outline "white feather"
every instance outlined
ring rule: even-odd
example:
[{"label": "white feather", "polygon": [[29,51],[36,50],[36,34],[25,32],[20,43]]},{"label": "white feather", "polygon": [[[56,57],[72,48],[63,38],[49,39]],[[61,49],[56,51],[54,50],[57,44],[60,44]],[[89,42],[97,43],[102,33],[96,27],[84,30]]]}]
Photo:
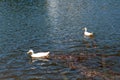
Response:
[{"label": "white feather", "polygon": [[83,29],[85,30],[84,33],[85,36],[93,36],[93,33],[92,32],[88,32],[86,27]]},{"label": "white feather", "polygon": [[31,57],[48,57],[50,52],[42,52],[34,53],[34,51],[32,49],[30,50],[26,53],[31,54]]}]

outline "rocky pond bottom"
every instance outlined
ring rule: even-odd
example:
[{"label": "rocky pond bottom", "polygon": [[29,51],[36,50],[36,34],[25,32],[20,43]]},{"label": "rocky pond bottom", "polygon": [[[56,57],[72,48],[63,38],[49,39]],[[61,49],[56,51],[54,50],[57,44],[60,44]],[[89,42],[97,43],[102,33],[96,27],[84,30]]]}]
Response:
[{"label": "rocky pond bottom", "polygon": [[[84,54],[82,53],[78,55],[58,55],[52,56],[52,58],[57,60],[63,62],[64,66],[69,68],[70,70],[70,72],[62,72],[62,75],[67,75],[71,73],[73,70],[73,72],[76,71],[77,71],[77,72],[79,75],[79,77],[75,79],[72,80],[82,80],[80,79],[85,80],[119,80],[120,78],[120,69],[119,71],[120,63],[120,54],[111,55],[97,54]],[[56,64],[55,62],[54,65]],[[69,80],[71,79],[66,79]]]},{"label": "rocky pond bottom", "polygon": [[[25,61],[29,61],[26,63],[24,61],[24,63],[19,60],[12,60],[12,62],[7,63],[6,69],[0,70],[1,74],[0,75],[0,79],[3,80],[17,80],[15,79],[22,80],[119,80],[120,78],[120,54],[104,55],[106,54],[86,54],[82,53],[78,54],[72,54],[71,52],[71,55],[65,54],[51,54],[48,59],[44,59],[36,58],[31,59],[30,57],[25,60]],[[22,66],[23,65],[25,66]]]}]

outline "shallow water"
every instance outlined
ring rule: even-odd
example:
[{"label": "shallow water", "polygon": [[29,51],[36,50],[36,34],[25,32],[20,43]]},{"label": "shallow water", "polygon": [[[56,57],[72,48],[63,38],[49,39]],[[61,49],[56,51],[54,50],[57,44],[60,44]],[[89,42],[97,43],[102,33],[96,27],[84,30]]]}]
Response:
[{"label": "shallow water", "polygon": [[[118,73],[112,76],[110,79],[120,79],[119,75],[120,71],[119,66],[120,68],[120,62],[119,64],[120,59],[119,55],[120,51],[120,27],[119,29],[120,21],[120,0],[102,0],[98,1],[94,0],[68,0],[70,1],[62,0],[1,0],[0,3],[0,79],[3,80],[18,80],[16,79],[24,80],[28,79],[32,80],[36,79],[41,80],[72,80],[87,79],[92,76],[83,75],[79,67],[86,67],[85,71],[90,71],[88,70],[94,69],[99,72],[100,71],[104,72],[107,74],[104,76],[108,77],[108,73],[105,72],[113,71],[112,72]],[[91,59],[87,58],[87,60],[80,62],[72,63],[70,62],[71,58],[66,59],[62,61],[62,57],[58,61],[54,56],[53,59],[43,60],[39,60],[31,62],[31,58],[25,53],[30,49],[32,49],[36,52],[41,51],[50,51],[52,55],[60,55],[64,54],[75,55],[80,53],[89,54],[95,54],[108,55],[106,56],[97,56]],[[95,36],[92,38],[84,37],[82,28],[87,27],[89,32],[94,32]],[[77,63],[81,65],[75,70],[71,70],[68,64],[72,64],[76,65]],[[95,77],[93,78],[99,80],[104,79],[101,77]],[[105,63],[103,67],[101,67],[101,61]],[[85,68],[80,68],[83,69]]]}]

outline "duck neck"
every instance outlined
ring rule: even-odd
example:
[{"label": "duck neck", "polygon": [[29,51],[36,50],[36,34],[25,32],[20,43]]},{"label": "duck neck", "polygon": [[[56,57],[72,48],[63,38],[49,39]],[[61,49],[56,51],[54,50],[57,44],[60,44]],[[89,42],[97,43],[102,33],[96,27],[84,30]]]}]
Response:
[{"label": "duck neck", "polygon": [[87,32],[87,28],[85,28],[85,32]]}]

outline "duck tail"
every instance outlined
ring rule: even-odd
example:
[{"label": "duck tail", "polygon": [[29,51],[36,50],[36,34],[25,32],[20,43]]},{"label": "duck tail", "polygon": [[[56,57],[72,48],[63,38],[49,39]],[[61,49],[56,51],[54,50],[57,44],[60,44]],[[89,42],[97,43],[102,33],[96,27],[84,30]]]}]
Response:
[{"label": "duck tail", "polygon": [[49,54],[50,52],[51,51],[46,52]]}]

